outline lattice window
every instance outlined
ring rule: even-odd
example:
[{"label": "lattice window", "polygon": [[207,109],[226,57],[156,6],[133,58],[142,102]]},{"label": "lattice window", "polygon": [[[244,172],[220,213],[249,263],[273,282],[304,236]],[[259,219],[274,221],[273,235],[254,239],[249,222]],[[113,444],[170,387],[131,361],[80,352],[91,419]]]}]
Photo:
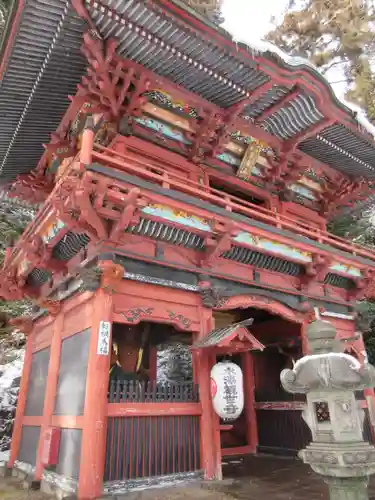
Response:
[{"label": "lattice window", "polygon": [[324,401],[320,401],[322,402],[318,402],[314,403],[315,407],[315,411],[318,424],[319,423],[326,423],[331,421],[330,419],[330,415],[328,403]]}]

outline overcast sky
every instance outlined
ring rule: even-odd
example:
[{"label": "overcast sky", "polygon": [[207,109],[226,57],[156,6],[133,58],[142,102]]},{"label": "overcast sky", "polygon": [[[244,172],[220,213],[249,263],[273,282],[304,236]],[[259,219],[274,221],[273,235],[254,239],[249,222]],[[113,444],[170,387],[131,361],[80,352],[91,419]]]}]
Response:
[{"label": "overcast sky", "polygon": [[255,2],[252,0],[224,0],[223,10],[225,21],[224,27],[234,35],[244,41],[250,42],[261,39],[272,27],[270,20],[272,16],[280,16],[284,10],[287,0],[262,0]]},{"label": "overcast sky", "polygon": [[[239,40],[250,43],[261,40],[273,27],[270,18],[274,17],[280,21],[282,20],[288,0],[258,0],[258,3],[251,0],[224,0],[223,11],[225,21],[223,27]],[[342,77],[341,73],[337,70],[331,72],[328,77],[331,82],[340,81]],[[333,87],[337,95],[342,98],[345,92],[345,86],[341,84],[334,84]]]}]

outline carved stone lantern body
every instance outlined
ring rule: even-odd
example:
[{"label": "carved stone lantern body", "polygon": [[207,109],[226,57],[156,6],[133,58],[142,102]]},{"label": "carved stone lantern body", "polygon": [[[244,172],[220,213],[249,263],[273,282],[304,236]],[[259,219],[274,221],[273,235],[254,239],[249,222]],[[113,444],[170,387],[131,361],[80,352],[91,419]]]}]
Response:
[{"label": "carved stone lantern body", "polygon": [[367,487],[368,477],[375,472],[375,447],[363,441],[363,431],[364,413],[355,397],[355,392],[375,385],[375,368],[367,364],[363,366],[352,356],[342,353],[340,345],[335,339],[336,329],[328,322],[318,320],[310,325],[307,336],[312,354],[304,357],[297,362],[292,370],[283,370],[280,381],[287,392],[306,394],[307,403],[302,416],[312,432],[312,443],[298,454],[305,463],[309,464],[314,471],[322,475],[329,486],[332,500],[360,500],[367,499]]}]

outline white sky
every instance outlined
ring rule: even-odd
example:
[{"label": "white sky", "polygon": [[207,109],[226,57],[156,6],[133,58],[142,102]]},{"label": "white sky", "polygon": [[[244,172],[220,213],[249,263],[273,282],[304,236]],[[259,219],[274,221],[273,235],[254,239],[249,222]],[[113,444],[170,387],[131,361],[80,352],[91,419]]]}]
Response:
[{"label": "white sky", "polygon": [[225,19],[224,28],[240,39],[249,42],[256,41],[262,38],[266,33],[272,29],[272,25],[270,21],[272,16],[279,17],[284,10],[288,0],[259,0],[255,2],[252,0],[224,0],[223,13]]},{"label": "white sky", "polygon": [[[236,38],[241,41],[249,43],[256,42],[262,39],[273,27],[271,20],[272,17],[276,18],[278,22],[282,21],[285,10],[289,0],[258,0],[258,3],[253,0],[224,0],[223,5],[223,15],[225,20],[223,27]],[[336,70],[327,75],[331,83],[342,79],[341,73]],[[342,98],[345,92],[345,87],[341,84],[334,84],[333,87],[338,96]]]}]

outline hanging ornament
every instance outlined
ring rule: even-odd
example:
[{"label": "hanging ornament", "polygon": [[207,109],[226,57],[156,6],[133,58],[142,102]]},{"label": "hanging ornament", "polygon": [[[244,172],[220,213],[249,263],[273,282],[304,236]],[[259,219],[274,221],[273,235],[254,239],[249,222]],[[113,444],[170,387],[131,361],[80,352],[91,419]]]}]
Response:
[{"label": "hanging ornament", "polygon": [[237,172],[237,177],[238,177],[244,180],[249,180],[252,175],[252,170],[256,165],[258,161],[262,151],[264,144],[260,141],[254,140],[248,145]]},{"label": "hanging ornament", "polygon": [[242,413],[244,406],[243,374],[239,366],[229,361],[224,361],[214,365],[211,371],[211,394],[214,410],[219,417],[225,420],[230,421],[236,420]]}]

